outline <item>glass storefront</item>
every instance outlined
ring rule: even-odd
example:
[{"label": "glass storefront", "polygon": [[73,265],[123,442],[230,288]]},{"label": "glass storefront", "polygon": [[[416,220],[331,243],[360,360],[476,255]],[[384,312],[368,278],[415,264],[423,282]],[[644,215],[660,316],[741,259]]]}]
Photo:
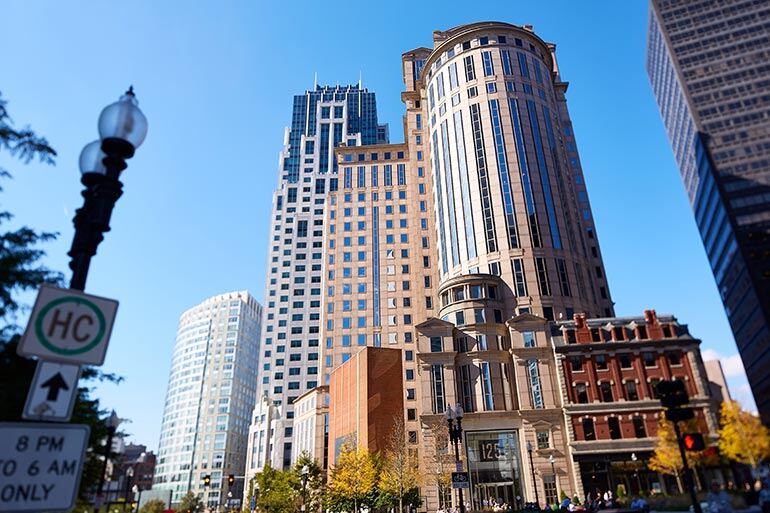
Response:
[{"label": "glass storefront", "polygon": [[521,453],[516,430],[500,431],[466,432],[466,452],[471,483],[471,508],[475,510],[490,510],[496,505],[511,509],[521,509],[525,503],[521,477]]}]

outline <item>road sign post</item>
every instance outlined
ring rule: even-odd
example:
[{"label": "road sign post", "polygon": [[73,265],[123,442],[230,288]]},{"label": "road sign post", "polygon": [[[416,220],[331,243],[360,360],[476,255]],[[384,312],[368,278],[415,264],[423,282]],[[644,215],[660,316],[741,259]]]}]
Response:
[{"label": "road sign post", "polygon": [[88,426],[67,424],[15,423],[1,423],[0,428],[0,504],[0,511],[5,513],[68,512],[75,506],[90,430]]},{"label": "road sign post", "polygon": [[468,472],[452,472],[451,478],[452,482],[452,489],[469,489],[470,487],[469,476]]},{"label": "road sign post", "polygon": [[71,416],[77,394],[77,385],[80,374],[80,366],[39,360],[27,398],[22,417],[31,420],[68,421]]},{"label": "road sign post", "polygon": [[115,300],[89,295],[70,289],[62,289],[50,286],[42,286],[37,297],[28,325],[18,347],[19,354],[25,356],[36,356],[45,360],[69,363],[99,365],[103,364],[118,304]]}]

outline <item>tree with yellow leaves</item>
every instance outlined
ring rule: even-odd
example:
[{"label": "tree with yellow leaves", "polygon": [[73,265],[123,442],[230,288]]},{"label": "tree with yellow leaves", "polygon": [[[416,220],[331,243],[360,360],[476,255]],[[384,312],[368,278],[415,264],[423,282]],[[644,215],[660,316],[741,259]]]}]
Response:
[{"label": "tree with yellow leaves", "polygon": [[377,481],[377,470],[372,456],[366,449],[358,449],[348,443],[344,444],[333,468],[327,489],[327,506],[334,511],[341,511],[348,510],[352,506],[354,513],[358,513],[360,507],[363,503],[368,506],[372,505],[365,502],[372,497]]},{"label": "tree with yellow leaves", "polygon": [[734,461],[751,466],[755,472],[763,460],[770,458],[770,430],[762,424],[758,417],[742,409],[737,401],[726,401],[722,403],[720,415],[719,446],[721,454]]},{"label": "tree with yellow leaves", "polygon": [[672,424],[661,414],[658,421],[657,440],[655,450],[648,464],[649,469],[661,473],[674,476],[680,493],[684,493],[681,479],[681,475],[683,468],[683,464]]},{"label": "tree with yellow leaves", "polygon": [[[661,413],[659,417],[656,448],[653,455],[648,464],[649,468],[654,471],[675,476],[680,493],[683,493],[682,474],[684,467],[682,462],[681,455],[673,424],[665,418],[665,415]],[[693,470],[692,474],[698,489],[702,489],[700,477],[695,469],[700,466],[706,455],[706,451],[687,451],[686,456],[689,467]],[[683,432],[698,432],[697,424],[694,419],[684,423]]]},{"label": "tree with yellow leaves", "polygon": [[406,444],[406,433],[404,427],[403,419],[396,419],[387,440],[378,487],[380,491],[398,500],[398,513],[404,513],[404,498],[419,486],[421,475],[418,468],[418,463],[416,455],[412,454]]}]

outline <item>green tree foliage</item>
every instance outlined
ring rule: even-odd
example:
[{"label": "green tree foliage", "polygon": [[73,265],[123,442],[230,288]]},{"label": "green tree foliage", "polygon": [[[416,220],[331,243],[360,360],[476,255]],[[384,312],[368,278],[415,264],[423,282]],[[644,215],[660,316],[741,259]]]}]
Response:
[{"label": "green tree foliage", "polygon": [[257,509],[264,513],[295,513],[299,508],[299,496],[297,492],[297,488],[296,477],[293,471],[282,471],[273,469],[270,465],[266,465],[260,473],[256,477],[255,485],[257,496]]},{"label": "green tree foliage", "polygon": [[[297,487],[296,492],[300,497],[304,496],[306,503],[306,511],[311,512],[316,512],[321,511],[323,504],[323,497],[326,483],[325,474],[317,461],[310,456],[307,452],[303,451],[299,456],[291,471],[294,473],[294,482]],[[302,469],[307,465],[308,471],[307,483],[303,490],[302,479]]]},{"label": "green tree foliage", "polygon": [[139,511],[139,513],[162,513],[166,508],[164,501],[160,499],[150,499],[143,505]]},{"label": "green tree foliage", "polygon": [[188,491],[186,495],[182,499],[178,505],[174,509],[179,513],[202,513],[205,508],[203,503],[200,497],[192,492],[193,491]]},{"label": "green tree foliage", "polygon": [[[63,278],[61,273],[50,270],[39,262],[46,253],[35,245],[55,239],[56,233],[38,233],[26,226],[12,231],[0,232],[0,406],[0,421],[20,421],[27,392],[34,373],[35,361],[17,355],[17,348],[20,337],[20,327],[15,323],[17,314],[25,307],[17,299],[19,292],[35,290],[44,283],[61,284]],[[80,487],[80,497],[84,496],[86,491],[95,489],[100,477],[105,449],[104,444],[108,432],[106,411],[102,409],[90,386],[80,386],[78,391],[71,422],[89,425],[91,429],[88,451]],[[17,131],[7,111],[7,102],[0,97],[0,155],[4,151],[26,164],[35,159],[47,164],[54,164],[55,151],[49,145],[46,139],[38,136],[29,127]],[[87,367],[82,371],[81,384],[97,381],[107,381],[118,383],[121,379],[112,374],[106,374],[95,368]],[[0,212],[0,225],[13,217],[7,212]],[[11,173],[0,167],[0,177],[9,178]]]}]

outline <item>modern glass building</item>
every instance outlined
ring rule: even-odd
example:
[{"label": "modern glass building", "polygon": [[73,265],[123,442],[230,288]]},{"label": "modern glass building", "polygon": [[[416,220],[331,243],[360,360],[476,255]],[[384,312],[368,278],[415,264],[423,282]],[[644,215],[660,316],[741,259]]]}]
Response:
[{"label": "modern glass building", "polygon": [[766,371],[770,366],[770,128],[770,6],[767,1],[737,0],[652,0],[650,4],[647,61],[647,70],[718,288],[760,412],[765,422],[770,422],[770,376]]},{"label": "modern glass building", "polygon": [[[255,403],[262,314],[262,307],[247,291],[217,295],[184,312],[180,319],[169,377],[153,489],[172,490],[175,504],[189,491],[199,494],[209,509],[227,505],[228,491],[236,501],[241,498],[243,481],[238,478],[232,488],[228,488],[227,475],[243,476],[245,465],[248,427]],[[207,474],[212,478],[207,488],[202,480]]]},{"label": "modern glass building", "polygon": [[273,195],[273,200],[265,297],[266,303],[262,340],[258,397],[263,398],[255,409],[249,434],[249,445],[246,475],[248,479],[269,462],[275,469],[291,466],[294,410],[293,400],[326,381],[321,359],[321,324],[324,253],[324,210],[327,194],[341,187],[334,151],[339,146],[361,146],[387,142],[387,126],[378,125],[375,94],[358,85],[320,86],[294,97],[291,126],[286,129],[280,162],[278,186]]}]

